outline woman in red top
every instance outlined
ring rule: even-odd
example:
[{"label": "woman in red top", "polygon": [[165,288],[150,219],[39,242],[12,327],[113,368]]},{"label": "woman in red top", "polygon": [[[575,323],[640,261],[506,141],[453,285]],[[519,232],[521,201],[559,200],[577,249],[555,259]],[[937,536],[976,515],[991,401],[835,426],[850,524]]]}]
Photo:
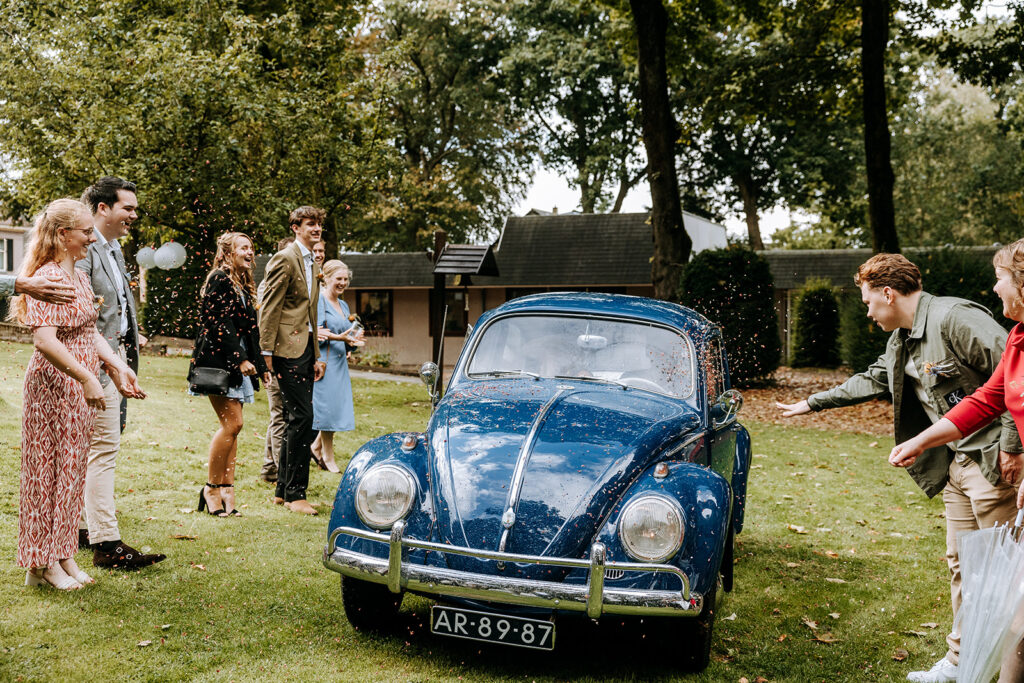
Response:
[{"label": "woman in red top", "polygon": [[[997,281],[993,289],[1002,301],[1004,315],[1018,323],[1010,332],[1003,355],[992,376],[986,383],[958,404],[936,423],[913,438],[894,447],[888,460],[894,466],[909,467],[924,450],[960,439],[976,431],[1009,410],[1019,432],[1024,433],[1024,238],[1000,249],[993,258]],[[1003,661],[999,682],[1024,681],[1024,640]],[[1018,489],[1017,507],[1024,507],[1024,486]]]},{"label": "woman in red top", "polygon": [[103,409],[104,394],[97,376],[102,366],[125,397],[144,398],[135,375],[117,355],[96,328],[97,308],[88,277],[75,268],[75,261],[85,257],[89,244],[95,241],[92,217],[85,205],[69,198],[53,201],[37,220],[21,271],[24,276],[43,275],[66,283],[74,288],[75,298],[68,304],[53,304],[22,296],[12,299],[11,317],[32,328],[35,350],[27,366],[24,388],[17,565],[27,568],[26,585],[49,585],[61,590],[77,590],[94,580],[77,566],[73,557],[78,547],[78,523],[82,514],[86,465],[96,408]]}]

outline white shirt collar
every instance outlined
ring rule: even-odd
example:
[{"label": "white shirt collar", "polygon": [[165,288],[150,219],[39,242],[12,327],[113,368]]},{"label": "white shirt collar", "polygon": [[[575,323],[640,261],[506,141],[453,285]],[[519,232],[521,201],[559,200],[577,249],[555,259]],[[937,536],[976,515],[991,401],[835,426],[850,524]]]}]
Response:
[{"label": "white shirt collar", "polygon": [[302,243],[296,240],[295,244],[297,245],[303,258],[307,260],[312,254],[311,250],[307,249]]},{"label": "white shirt collar", "polygon": [[100,248],[106,248],[111,251],[120,249],[119,242],[117,239],[108,241],[103,235],[98,227],[94,226],[94,232],[98,244]]}]

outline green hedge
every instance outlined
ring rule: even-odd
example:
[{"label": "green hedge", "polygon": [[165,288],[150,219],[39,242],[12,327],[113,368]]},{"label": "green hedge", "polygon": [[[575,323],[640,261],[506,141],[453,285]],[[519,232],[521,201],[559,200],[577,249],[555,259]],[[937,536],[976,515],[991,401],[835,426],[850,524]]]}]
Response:
[{"label": "green hedge", "polygon": [[768,377],[778,367],[781,347],[779,338],[773,293],[773,279],[767,262],[761,255],[743,246],[736,245],[723,249],[705,250],[697,254],[684,268],[681,279],[680,298],[682,303],[700,313],[721,327],[732,383],[740,386]]},{"label": "green hedge", "polygon": [[140,315],[140,325],[147,335],[160,335],[194,339],[198,331],[200,290],[210,269],[212,254],[190,254],[181,268],[171,270],[149,269],[146,274],[146,302]]},{"label": "green hedge", "polygon": [[862,372],[881,355],[885,349],[890,333],[885,332],[866,316],[867,310],[861,299],[860,289],[843,290],[840,300],[840,347],[842,362],[856,372]]},{"label": "green hedge", "polygon": [[980,254],[975,251],[961,248],[946,247],[913,255],[911,259],[921,271],[924,290],[936,296],[954,296],[974,301],[986,307],[997,321],[1009,330],[1015,323],[1002,315],[1002,303],[992,289],[995,282],[995,276],[990,254]]},{"label": "green hedge", "polygon": [[794,305],[793,340],[791,363],[792,367],[813,367],[834,368],[840,364],[838,341],[839,331],[839,310],[835,293],[830,281],[818,278],[812,278],[807,280],[802,289],[797,293]]}]

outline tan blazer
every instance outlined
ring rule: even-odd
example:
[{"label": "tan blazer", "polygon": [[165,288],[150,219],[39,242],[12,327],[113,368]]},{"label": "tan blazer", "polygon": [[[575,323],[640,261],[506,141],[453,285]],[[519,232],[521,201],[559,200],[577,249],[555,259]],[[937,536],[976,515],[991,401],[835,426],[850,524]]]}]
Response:
[{"label": "tan blazer", "polygon": [[[272,257],[266,267],[264,279],[264,290],[259,312],[259,332],[261,349],[274,355],[291,359],[301,357],[309,340],[309,327],[317,329],[317,302],[319,298],[319,265],[314,261],[312,265],[313,280],[311,291],[307,296],[307,286],[301,251],[297,243],[293,243]],[[319,358],[318,344],[314,343],[314,357]]]}]

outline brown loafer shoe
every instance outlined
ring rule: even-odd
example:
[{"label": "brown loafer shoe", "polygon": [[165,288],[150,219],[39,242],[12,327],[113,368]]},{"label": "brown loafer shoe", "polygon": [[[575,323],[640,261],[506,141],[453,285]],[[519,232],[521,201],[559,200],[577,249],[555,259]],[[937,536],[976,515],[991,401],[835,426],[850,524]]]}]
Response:
[{"label": "brown loafer shoe", "polygon": [[285,507],[294,512],[298,512],[302,514],[311,515],[316,515],[318,514],[317,510],[304,499],[301,499],[285,503]]},{"label": "brown loafer shoe", "polygon": [[87,529],[78,529],[78,547],[80,550],[89,548],[90,546],[89,534]]},{"label": "brown loafer shoe", "polygon": [[145,554],[118,540],[116,546],[108,551],[102,550],[98,547],[94,548],[93,564],[98,567],[128,571],[135,570],[155,564],[166,559],[166,555],[157,553],[153,554]]},{"label": "brown loafer shoe", "polygon": [[282,497],[274,496],[272,500],[272,502],[276,505],[281,505],[285,504],[285,500]]}]

